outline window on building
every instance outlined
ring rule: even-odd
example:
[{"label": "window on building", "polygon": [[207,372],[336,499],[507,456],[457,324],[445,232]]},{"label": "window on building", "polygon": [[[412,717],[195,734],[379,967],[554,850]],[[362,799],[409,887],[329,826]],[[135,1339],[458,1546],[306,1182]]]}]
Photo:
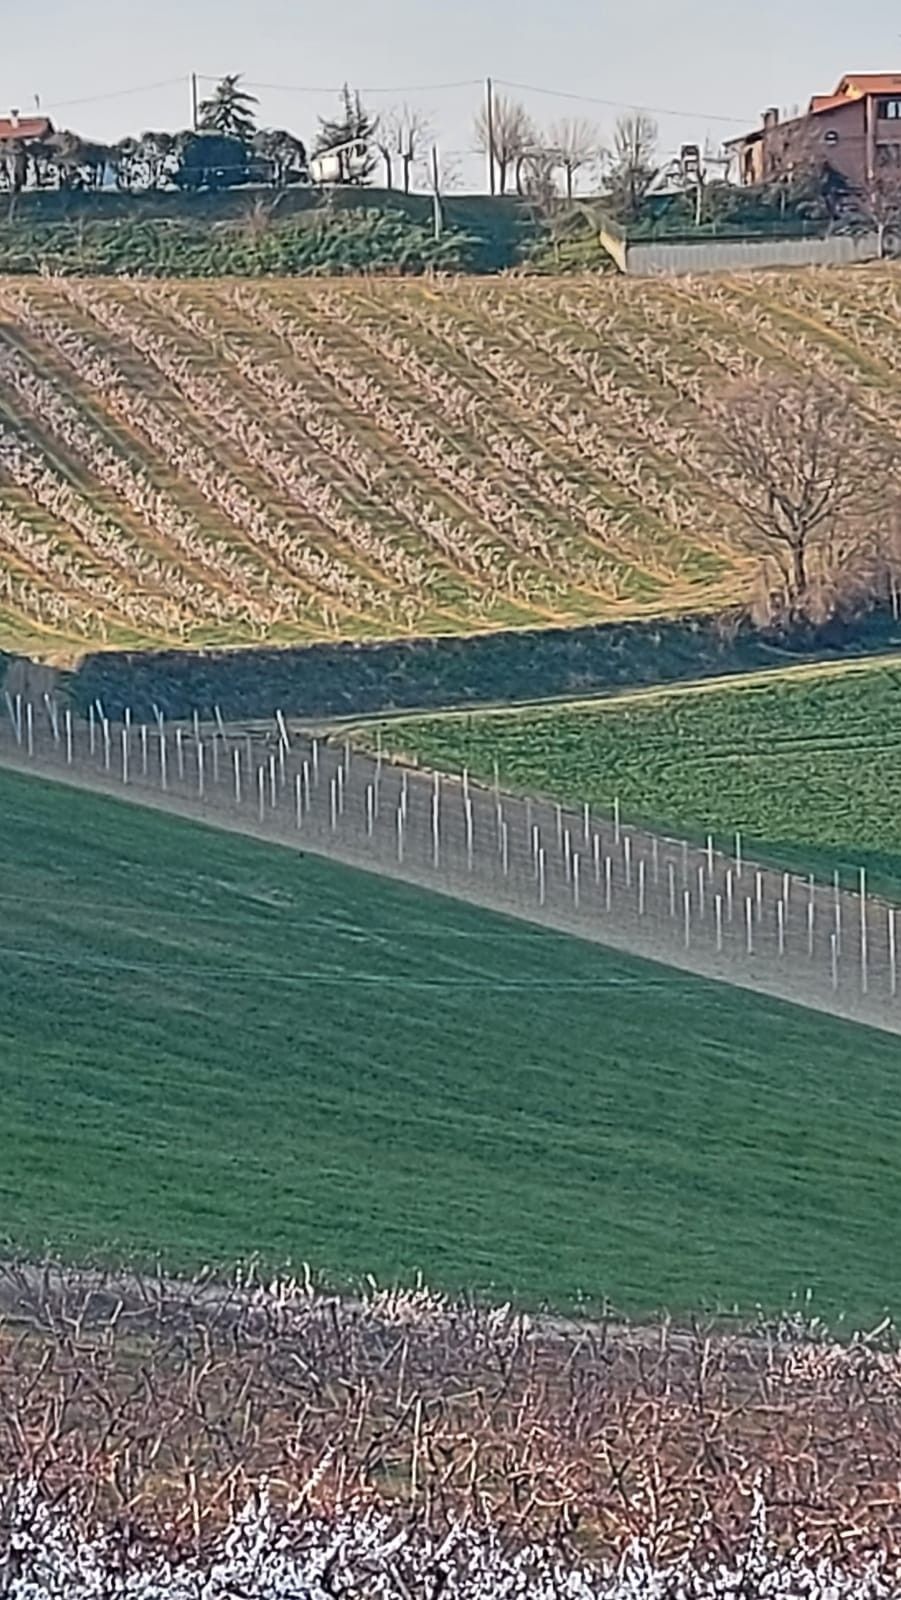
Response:
[{"label": "window on building", "polygon": [[896,98],[879,100],[877,104],[877,114],[880,120],[901,120],[901,100]]}]

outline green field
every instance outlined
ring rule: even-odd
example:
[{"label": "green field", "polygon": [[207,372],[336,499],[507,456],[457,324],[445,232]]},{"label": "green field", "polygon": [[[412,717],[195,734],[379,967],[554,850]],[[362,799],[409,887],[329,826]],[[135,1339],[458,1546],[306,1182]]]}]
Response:
[{"label": "green field", "polygon": [[261,1252],[271,1262],[308,1260],[338,1280],[370,1270],[383,1278],[422,1270],[433,1284],[571,1306],[582,1292],[636,1313],[737,1302],[778,1307],[809,1287],[822,1311],[863,1318],[900,1299],[895,1227],[901,1211],[901,1093],[897,1039],[603,952],[598,948],[270,846],[9,774],[0,774],[0,902],[4,915],[0,1020],[0,1236],[35,1252],[47,1242],[70,1255],[148,1256],[159,1250],[173,1267]]},{"label": "green field", "polygon": [[626,695],[593,704],[396,721],[382,725],[384,747],[412,755],[423,762],[492,779],[495,761],[506,784],[609,810],[618,796],[625,816],[699,839],[711,830],[723,841],[740,828],[748,848],[762,857],[830,877],[836,868],[853,884],[860,866],[868,868],[872,884],[901,897],[901,659],[846,666],[806,667],[727,687],[710,684]]}]

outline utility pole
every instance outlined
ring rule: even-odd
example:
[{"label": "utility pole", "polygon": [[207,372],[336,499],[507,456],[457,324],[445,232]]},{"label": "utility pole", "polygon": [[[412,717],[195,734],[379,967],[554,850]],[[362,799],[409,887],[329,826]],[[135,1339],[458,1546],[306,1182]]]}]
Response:
[{"label": "utility pole", "polygon": [[437,145],[433,145],[431,152],[431,169],[433,198],[434,236],[436,241],[441,239],[443,231],[443,209],[441,204],[440,187],[440,172],[438,150]]},{"label": "utility pole", "polygon": [[489,193],[493,198],[496,192],[494,115],[494,100],[492,80],[489,76],[486,80],[486,125],[488,149],[488,161]]},{"label": "utility pole", "polygon": [[190,91],[191,127],[194,132],[198,132],[199,118],[198,79],[196,72],[191,72],[189,81]]}]

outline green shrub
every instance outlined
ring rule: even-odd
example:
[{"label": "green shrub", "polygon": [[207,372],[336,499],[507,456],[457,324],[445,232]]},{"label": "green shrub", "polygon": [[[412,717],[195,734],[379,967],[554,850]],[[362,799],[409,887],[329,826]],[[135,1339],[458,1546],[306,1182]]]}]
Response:
[{"label": "green shrub", "polygon": [[417,274],[430,269],[465,270],[471,266],[475,245],[463,231],[451,227],[437,240],[429,226],[394,210],[363,209],[310,212],[255,227],[250,219],[211,224],[201,218],[64,219],[53,223],[8,223],[0,228],[0,272],[30,274],[47,270],[72,275],[112,275],[139,274],[188,277],[337,275],[363,273]]},{"label": "green shrub", "polygon": [[475,705],[569,696],[746,671],[804,658],[859,653],[897,645],[897,629],[889,617],[874,616],[850,629],[839,627],[799,635],[796,640],[769,639],[746,623],[731,631],[714,615],[586,626],[378,643],[326,643],[302,647],[199,652],[100,652],[87,656],[68,681],[72,702],[82,711],[98,699],[110,715],[119,716],[127,705],[140,719],[152,719],[154,704],[175,718],[219,707],[225,717],[268,716],[277,708],[299,715],[360,715],[398,709]]}]

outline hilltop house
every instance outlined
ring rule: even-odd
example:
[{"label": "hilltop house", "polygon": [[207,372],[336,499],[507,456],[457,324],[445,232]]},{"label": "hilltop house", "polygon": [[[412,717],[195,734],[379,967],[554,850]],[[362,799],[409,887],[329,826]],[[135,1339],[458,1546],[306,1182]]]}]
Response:
[{"label": "hilltop house", "polygon": [[761,128],[726,143],[736,163],[738,181],[747,186],[789,179],[793,173],[811,165],[828,166],[841,175],[853,189],[864,190],[882,169],[894,167],[901,174],[901,73],[851,73],[842,78],[833,94],[813,96],[805,113],[782,121],[775,107],[764,112]]},{"label": "hilltop house", "polygon": [[15,109],[8,117],[0,118],[0,149],[13,143],[39,141],[45,140],[53,134],[54,130],[52,122],[44,116],[34,116],[22,117]]}]

